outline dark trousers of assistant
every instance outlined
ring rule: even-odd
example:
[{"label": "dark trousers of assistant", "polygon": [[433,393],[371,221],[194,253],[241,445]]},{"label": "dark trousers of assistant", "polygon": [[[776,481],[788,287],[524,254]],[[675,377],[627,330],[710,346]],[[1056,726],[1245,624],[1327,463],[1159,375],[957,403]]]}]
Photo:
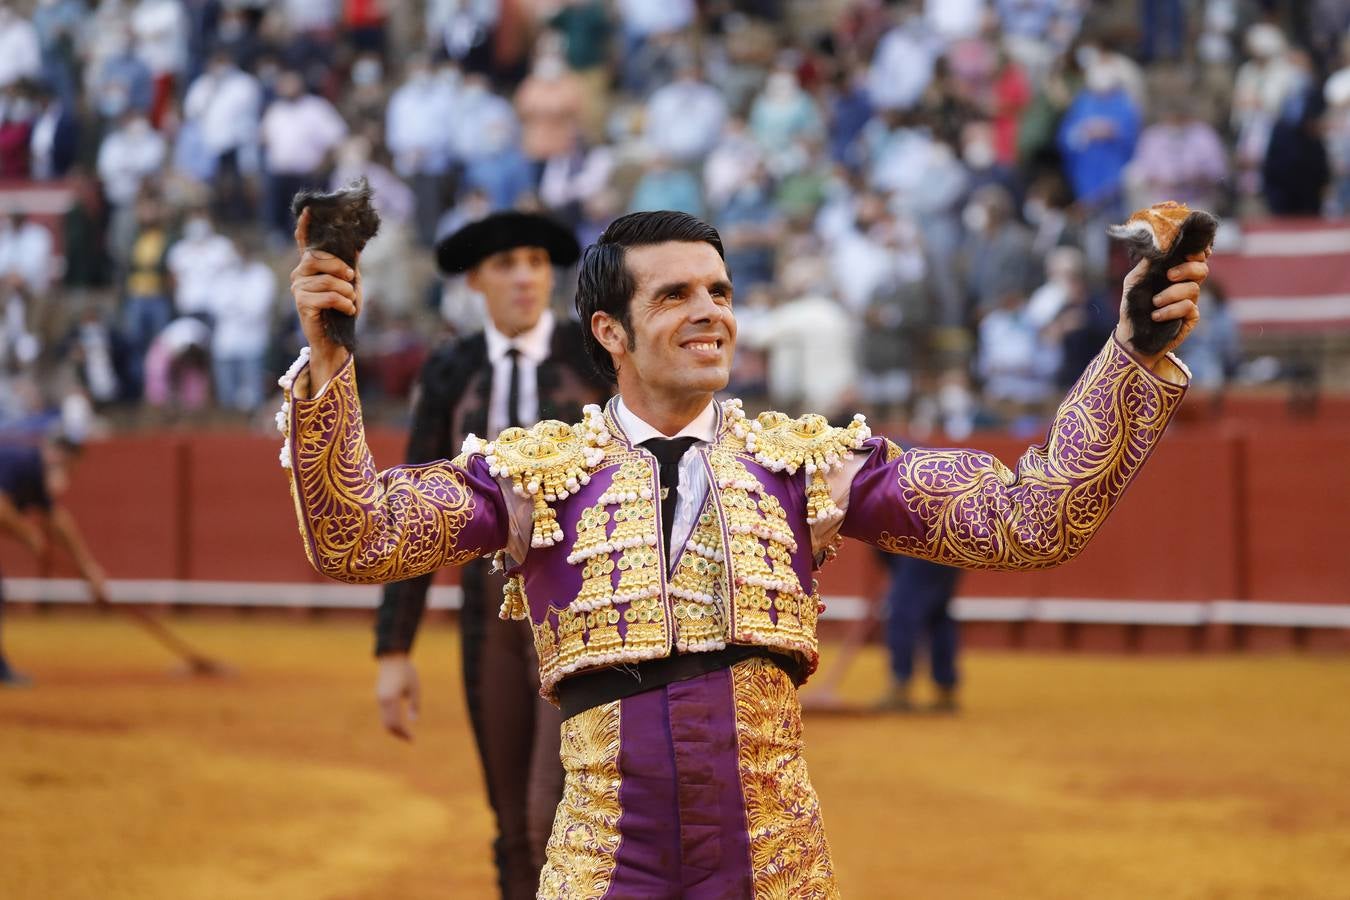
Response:
[{"label": "dark trousers of assistant", "polygon": [[555,812],[562,795],[564,774],[560,759],[561,716],[558,710],[539,696],[538,665],[528,622],[500,620],[498,613],[505,579],[491,572],[487,563],[480,560],[464,568],[462,581],[464,601],[461,617],[462,654],[468,708],[489,798],[498,825],[493,847],[500,889],[505,900],[535,897]]},{"label": "dark trousers of assistant", "polygon": [[888,610],[887,636],[892,672],[897,682],[908,682],[913,674],[916,653],[921,644],[926,646],[934,682],[942,688],[954,688],[958,681],[956,663],[959,639],[959,625],[951,616],[950,607],[960,573],[959,569],[911,557],[895,556],[890,558],[891,581],[886,603]]}]

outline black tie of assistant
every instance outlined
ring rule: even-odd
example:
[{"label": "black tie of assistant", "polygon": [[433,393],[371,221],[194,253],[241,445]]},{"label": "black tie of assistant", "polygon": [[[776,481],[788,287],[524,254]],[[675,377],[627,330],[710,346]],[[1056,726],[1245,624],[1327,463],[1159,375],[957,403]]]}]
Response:
[{"label": "black tie of assistant", "polygon": [[522,423],[519,412],[520,400],[520,380],[519,363],[520,351],[514,347],[507,349],[507,355],[510,359],[511,365],[508,384],[507,403],[507,427],[520,427]]},{"label": "black tie of assistant", "polygon": [[686,451],[698,440],[694,437],[679,437],[677,438],[653,438],[643,442],[642,446],[648,450],[658,461],[660,482],[663,496],[661,501],[663,537],[667,560],[670,556],[671,537],[675,512],[678,501],[679,464]]}]

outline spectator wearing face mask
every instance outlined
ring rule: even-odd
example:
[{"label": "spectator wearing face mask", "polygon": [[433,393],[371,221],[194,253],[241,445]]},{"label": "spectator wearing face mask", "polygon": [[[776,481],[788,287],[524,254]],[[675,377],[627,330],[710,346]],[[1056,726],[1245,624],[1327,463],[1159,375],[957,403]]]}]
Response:
[{"label": "spectator wearing face mask", "polygon": [[167,147],[163,137],[152,128],[147,118],[135,110],[125,113],[118,127],[105,136],[99,148],[97,169],[104,193],[112,209],[109,227],[109,252],[115,262],[121,264],[126,260],[135,229],[134,204],[142,186],[162,169],[167,155]]},{"label": "spectator wearing face mask", "polygon": [[200,139],[213,162],[213,176],[210,182],[216,214],[224,221],[238,222],[248,218],[251,206],[245,175],[256,168],[255,154],[262,99],[261,87],[256,78],[240,69],[227,52],[218,50],[212,54],[207,69],[192,84],[184,99],[184,117],[198,129]]},{"label": "spectator wearing face mask", "polygon": [[22,79],[35,79],[41,75],[41,51],[37,29],[7,3],[0,7],[0,87],[6,87]]},{"label": "spectator wearing face mask", "polygon": [[1238,68],[1233,90],[1230,125],[1236,135],[1236,161],[1238,185],[1243,194],[1254,195],[1260,193],[1260,169],[1265,159],[1272,129],[1285,102],[1298,88],[1299,73],[1289,60],[1286,38],[1277,26],[1263,22],[1251,26],[1246,33],[1245,44],[1250,58]]},{"label": "spectator wearing face mask", "polygon": [[763,90],[755,100],[750,112],[749,127],[766,156],[771,171],[781,174],[786,170],[784,156],[798,139],[813,139],[822,136],[823,127],[819,112],[812,97],[803,91],[794,72],[786,68],[779,68],[770,75]]},{"label": "spectator wearing face mask", "polygon": [[1215,128],[1199,118],[1182,92],[1161,96],[1156,103],[1160,119],[1142,132],[1134,157],[1126,170],[1126,179],[1131,191],[1130,208],[1140,208],[1166,200],[1182,201],[1195,208],[1214,209],[1219,201],[1221,187],[1228,175],[1227,152]]},{"label": "spectator wearing face mask", "polygon": [[1296,50],[1288,55],[1297,74],[1294,86],[1282,104],[1272,129],[1261,171],[1264,198],[1270,213],[1279,216],[1318,216],[1322,210],[1324,193],[1330,178],[1330,167],[1321,127],[1324,99],[1313,69],[1312,61],[1306,51]]},{"label": "spectator wearing face mask", "polygon": [[456,155],[464,167],[464,185],[469,188],[482,190],[488,197],[494,210],[511,207],[535,187],[535,168],[520,150],[520,125],[510,102],[490,90],[485,75],[471,74],[466,77],[453,112],[455,120],[454,146]]},{"label": "spectator wearing face mask", "polygon": [[246,413],[255,411],[264,399],[264,364],[272,315],[277,295],[277,283],[274,275],[254,244],[242,241],[237,247],[237,261],[223,270],[213,286],[211,308],[214,321],[210,349],[213,388],[217,404],[223,408]]},{"label": "spectator wearing face mask", "polygon": [[73,165],[79,148],[80,126],[74,110],[53,91],[40,85],[34,93],[36,108],[29,139],[29,177],[42,181],[63,178]]},{"label": "spectator wearing face mask", "polygon": [[120,317],[121,333],[127,344],[126,389],[131,398],[140,398],[143,387],[145,356],[152,341],[173,318],[172,286],[168,263],[170,240],[166,211],[157,190],[145,190],[138,199],[136,209],[138,230],[132,243],[126,275],[123,283]]},{"label": "spectator wearing face mask", "polygon": [[393,157],[394,170],[412,187],[415,200],[415,218],[417,238],[428,247],[434,240],[436,223],[443,210],[443,203],[449,191],[455,129],[452,112],[458,100],[459,73],[452,66],[442,75],[432,69],[430,58],[419,54],[408,61],[406,79],[391,94],[385,117],[385,143]]},{"label": "spectator wearing face mask", "polygon": [[190,211],[184,224],[181,238],[170,247],[167,259],[168,268],[174,278],[176,311],[179,316],[197,316],[209,322],[215,306],[214,296],[218,282],[238,261],[236,252],[230,240],[217,232],[206,210],[201,208]]},{"label": "spectator wearing face mask", "polygon": [[185,10],[181,0],[140,0],[132,10],[130,23],[135,42],[135,52],[148,69],[153,80],[153,94],[149,116],[156,128],[162,126],[165,115],[173,103],[175,92],[187,66],[188,26]]},{"label": "spectator wearing face mask", "polygon": [[681,65],[676,80],[654,91],[647,105],[645,139],[650,146],[671,162],[681,165],[701,162],[718,142],[727,114],[726,101],[717,89],[702,79],[699,68],[691,62]]},{"label": "spectator wearing face mask", "polygon": [[967,294],[978,313],[998,306],[1010,293],[1024,297],[1040,280],[1040,262],[1031,251],[1031,233],[1013,214],[1012,198],[1006,190],[996,185],[986,185],[973,193],[963,212],[962,219],[967,231],[964,253],[964,266]]},{"label": "spectator wearing face mask", "polygon": [[914,107],[919,102],[934,76],[936,57],[935,47],[919,16],[913,14],[901,24],[887,32],[878,44],[871,62],[868,78],[869,95],[874,106],[883,110],[906,110]]},{"label": "spectator wearing face mask", "polygon": [[1086,221],[1083,232],[1090,269],[1095,272],[1105,272],[1109,248],[1105,228],[1124,215],[1123,186],[1125,168],[1134,154],[1141,123],[1141,111],[1126,89],[1123,71],[1112,58],[1097,58],[1086,71],[1084,85],[1068,108],[1058,130],[1057,141],[1063,160],[1063,170]]},{"label": "spectator wearing face mask", "polygon": [[149,115],[153,98],[153,79],[149,69],[134,52],[130,35],[124,28],[115,28],[100,40],[101,61],[92,61],[86,71],[88,79],[87,92],[92,99],[94,107],[104,123],[115,122],[130,111]]},{"label": "spectator wearing face mask", "polygon": [[556,41],[541,41],[539,51],[529,76],[521,83],[514,96],[514,105],[521,124],[521,147],[525,156],[541,167],[545,160],[566,153],[577,143],[586,101],[584,87],[580,79],[569,69]]},{"label": "spectator wearing face mask", "polygon": [[290,206],[293,195],[300,190],[318,188],[323,184],[321,171],[328,155],[348,133],[347,125],[329,101],[306,91],[304,82],[298,72],[291,70],[282,73],[277,80],[277,97],[268,107],[261,120],[260,137],[264,152],[264,165],[270,199],[267,210],[267,224],[278,236],[288,236],[292,227]]},{"label": "spectator wearing face mask", "polygon": [[1086,71],[1084,86],[1068,109],[1059,129],[1058,140],[1068,178],[1078,203],[1096,209],[1118,203],[1124,167],[1133,155],[1140,124],[1139,110],[1125,89],[1122,74],[1111,60],[1098,60]]}]

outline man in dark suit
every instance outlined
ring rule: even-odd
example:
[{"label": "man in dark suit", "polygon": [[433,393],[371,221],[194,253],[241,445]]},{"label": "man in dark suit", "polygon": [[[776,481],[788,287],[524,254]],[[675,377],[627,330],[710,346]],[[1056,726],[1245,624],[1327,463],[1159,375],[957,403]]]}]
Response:
[{"label": "man in dark suit", "polygon": [[[588,360],[577,323],[556,320],[548,307],[554,283],[554,268],[573,264],[580,251],[570,231],[545,216],[506,211],[465,226],[437,245],[438,264],[445,273],[467,273],[469,285],[485,297],[488,320],[484,331],[445,345],[431,356],[421,374],[406,462],[414,464],[455,457],[466,434],[492,437],[505,428],[550,419],[579,421],[584,404],[603,402],[610,389]],[[503,897],[534,897],[556,806],[562,794],[563,772],[559,759],[560,713],[539,697],[538,665],[528,623],[498,619],[505,579],[483,559],[464,567],[461,639],[468,706],[498,832],[493,848]],[[387,585],[377,619],[378,697],[385,726],[396,736],[410,738],[405,710],[416,713],[420,689],[410,653],[432,575]]]}]

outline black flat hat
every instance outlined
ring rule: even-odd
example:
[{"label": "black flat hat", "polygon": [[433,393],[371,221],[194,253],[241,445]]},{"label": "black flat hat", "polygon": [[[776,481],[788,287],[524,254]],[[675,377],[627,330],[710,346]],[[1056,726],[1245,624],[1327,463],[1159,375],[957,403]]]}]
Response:
[{"label": "black flat hat", "polygon": [[570,229],[546,215],[513,211],[501,211],[466,225],[439,242],[436,247],[437,262],[441,270],[448,274],[458,274],[470,270],[485,258],[499,252],[523,246],[544,248],[547,252],[553,265],[563,267],[570,265],[579,258],[580,248]]}]

